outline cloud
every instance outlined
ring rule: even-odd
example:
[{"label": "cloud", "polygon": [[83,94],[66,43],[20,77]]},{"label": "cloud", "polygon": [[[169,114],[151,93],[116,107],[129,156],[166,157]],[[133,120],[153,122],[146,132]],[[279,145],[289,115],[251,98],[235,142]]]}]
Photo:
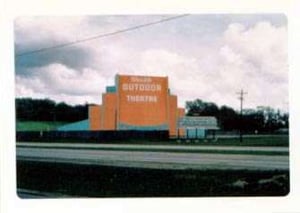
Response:
[{"label": "cloud", "polygon": [[[247,107],[255,107],[258,105],[266,105],[286,109],[285,104],[288,99],[288,75],[287,52],[287,31],[286,27],[276,27],[267,22],[259,22],[251,28],[246,28],[241,24],[232,24],[228,26],[227,30],[223,33],[222,40],[223,45],[219,49],[219,53],[217,56],[220,60],[219,66],[222,71],[220,74],[221,83],[223,88],[219,91],[229,91],[233,94],[242,88],[248,92],[245,101]],[[231,104],[220,96],[215,98],[221,100],[228,104]]]},{"label": "cloud", "polygon": [[25,55],[21,57],[16,57],[15,63],[16,71],[16,75],[31,75],[32,73],[31,67],[33,70],[36,68],[58,63],[80,71],[84,68],[89,67],[91,62],[90,58],[91,56],[87,49],[73,46],[66,47],[66,48],[50,50],[46,52],[42,52],[38,54],[33,54]]},{"label": "cloud", "polygon": [[81,35],[86,31],[79,31],[78,28],[86,22],[87,18],[83,16],[64,16],[66,17],[58,16],[32,16],[28,17],[24,16],[16,19],[14,23],[15,27],[15,44],[23,44],[42,43],[45,41],[50,41],[61,42],[66,41],[75,40],[81,37]]},{"label": "cloud", "polygon": [[18,96],[25,97],[31,96],[40,98],[43,97],[53,98],[57,100],[63,101],[64,99],[68,100],[72,104],[78,104],[83,103],[87,101],[91,101],[94,103],[98,103],[101,101],[100,98],[101,93],[104,92],[106,86],[113,82],[111,82],[102,77],[98,71],[90,69],[85,69],[81,72],[71,69],[61,64],[52,64],[44,67],[36,68],[32,69],[33,75],[29,77],[23,76],[16,76],[16,92]]},{"label": "cloud", "polygon": [[[288,98],[287,32],[283,19],[264,16],[208,16],[195,15],[178,21],[147,28],[104,39],[96,40],[39,54],[29,55],[16,61],[16,96],[47,97],[72,103],[101,102],[101,95],[107,85],[113,84],[115,74],[130,74],[168,76],[171,93],[178,95],[179,105],[184,106],[186,101],[198,98],[221,105],[225,104],[236,108],[240,106],[236,93],[242,88],[248,92],[245,101],[245,107],[255,107],[259,105],[267,105],[284,109]],[[33,49],[64,41],[73,41],[75,39],[124,28],[159,19],[163,16],[101,16],[97,17],[84,17],[60,19],[45,18],[16,21],[16,47],[17,51]],[[213,28],[208,27],[214,24]]]},{"label": "cloud", "polygon": [[137,74],[142,70],[142,74],[166,76],[169,76],[170,82],[170,87],[174,94],[178,95],[181,106],[184,106],[185,101],[197,98],[218,103],[220,105],[224,104],[238,108],[239,104],[237,92],[241,90],[242,88],[248,92],[245,102],[247,107],[255,107],[259,105],[268,105],[283,108],[288,99],[288,77],[287,54],[287,31],[285,27],[276,27],[267,22],[259,22],[251,28],[247,28],[241,24],[231,24],[220,37],[220,45],[205,55],[206,47],[202,50],[201,57],[186,55],[163,49],[149,49],[136,56],[136,64],[127,67],[128,73]]},{"label": "cloud", "polygon": [[31,76],[32,74],[32,69],[58,63],[80,71],[89,66],[89,60],[91,56],[88,50],[84,47],[79,45],[60,48],[51,49],[34,54],[26,54],[21,56],[17,56],[24,53],[29,53],[33,51],[51,47],[73,41],[77,38],[80,33],[78,33],[78,29],[81,23],[86,19],[82,17],[42,17],[36,16],[38,17],[23,17],[15,20],[15,65],[16,75]]},{"label": "cloud", "polygon": [[276,27],[272,26],[269,22],[258,22],[254,27],[247,30],[240,24],[231,24],[225,32],[224,35],[224,43],[230,46],[231,50],[243,57],[243,61],[250,63],[258,68],[257,70],[251,70],[263,74],[270,74],[274,78],[283,77],[287,78],[287,31],[285,27]]}]

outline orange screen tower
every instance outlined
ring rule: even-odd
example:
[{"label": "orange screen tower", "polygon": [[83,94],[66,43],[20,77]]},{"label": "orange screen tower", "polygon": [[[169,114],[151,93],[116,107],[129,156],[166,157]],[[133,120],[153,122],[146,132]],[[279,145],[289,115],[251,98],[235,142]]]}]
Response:
[{"label": "orange screen tower", "polygon": [[106,92],[102,97],[102,106],[90,106],[89,112],[90,129],[93,130],[168,130],[170,137],[176,136],[178,131],[177,122],[178,118],[184,114],[184,109],[180,108],[177,108],[177,96],[171,95],[168,86],[168,77],[141,76],[125,75],[117,75],[115,79],[117,85],[107,87]]}]

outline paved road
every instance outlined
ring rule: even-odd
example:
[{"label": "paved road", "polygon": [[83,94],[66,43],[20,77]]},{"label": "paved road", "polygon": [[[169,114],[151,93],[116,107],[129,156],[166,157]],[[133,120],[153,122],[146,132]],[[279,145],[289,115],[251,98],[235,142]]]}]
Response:
[{"label": "paved road", "polygon": [[[105,150],[101,150],[101,147],[90,149],[87,148],[83,149],[68,147],[44,147],[40,146],[30,147],[28,144],[24,146],[17,146],[17,160],[29,160],[49,162],[74,163],[79,164],[88,164],[130,167],[155,168],[166,169],[238,169],[261,170],[270,170],[281,169],[285,170],[289,169],[289,160],[287,155],[265,155],[233,154],[200,153],[175,152],[159,151],[147,151]],[[220,147],[206,147],[210,149],[215,148],[221,149]],[[238,147],[243,149],[246,147]]]},{"label": "paved road", "polygon": [[22,142],[17,144],[18,147],[25,147],[48,148],[69,148],[76,149],[74,148],[81,149],[105,149],[132,150],[145,150],[145,151],[149,150],[170,151],[174,150],[189,151],[197,151],[197,150],[201,151],[205,150],[209,151],[211,150],[226,151],[246,151],[267,152],[265,151],[272,152],[284,152],[288,153],[289,149],[288,147],[273,147],[267,146],[263,147],[263,146],[258,147],[252,146],[220,146],[204,145],[198,146],[194,145],[190,146],[186,145],[148,145],[126,144],[88,144],[80,143],[82,144],[69,143],[71,144],[65,143],[37,143],[39,142],[32,143],[28,143]]}]

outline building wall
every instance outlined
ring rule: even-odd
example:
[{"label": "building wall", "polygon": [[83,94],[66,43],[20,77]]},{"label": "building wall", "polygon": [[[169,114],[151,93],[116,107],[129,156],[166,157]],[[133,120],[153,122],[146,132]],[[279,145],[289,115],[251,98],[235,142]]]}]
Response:
[{"label": "building wall", "polygon": [[184,129],[177,130],[177,122],[178,118],[184,116],[185,112],[184,108],[177,108],[177,96],[170,94],[168,86],[168,77],[162,77],[134,76],[124,75],[116,75],[116,85],[106,87],[106,92],[102,96],[102,105],[94,105],[89,107],[89,124],[90,130],[169,130],[169,134],[171,137],[175,137],[179,134],[182,136],[186,135]]},{"label": "building wall", "polygon": [[116,130],[116,122],[117,106],[116,108],[117,102],[117,95],[114,93],[107,93],[102,95],[102,103],[103,103],[102,107],[101,120],[101,129],[106,130]]},{"label": "building wall", "polygon": [[134,126],[140,126],[141,128],[154,127],[168,127],[168,102],[167,98],[168,94],[168,77],[157,77],[135,76],[127,76],[123,75],[118,77],[117,81],[118,83],[117,89],[118,93],[118,125],[121,130],[123,126],[127,127]]},{"label": "building wall", "polygon": [[177,135],[177,96],[171,95],[169,97],[169,136],[172,137],[176,137]]},{"label": "building wall", "polygon": [[90,106],[89,107],[89,129],[93,131],[97,130],[101,130],[101,105],[92,105]]},{"label": "building wall", "polygon": [[[178,119],[185,116],[185,109],[183,108],[178,108],[177,111],[177,119]],[[183,128],[179,128],[179,130],[178,131],[180,136],[185,136],[185,130]]]},{"label": "building wall", "polygon": [[186,138],[194,139],[197,138],[205,138],[205,129],[201,128],[192,128],[190,129],[185,129],[185,134]]}]

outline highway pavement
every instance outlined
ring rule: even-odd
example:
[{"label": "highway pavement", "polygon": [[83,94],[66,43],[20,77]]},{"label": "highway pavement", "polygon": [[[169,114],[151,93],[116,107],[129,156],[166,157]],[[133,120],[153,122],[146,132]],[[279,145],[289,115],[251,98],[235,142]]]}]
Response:
[{"label": "highway pavement", "polygon": [[[69,144],[37,143],[18,143],[16,151],[17,155],[17,160],[47,162],[98,165],[145,168],[166,169],[196,169],[200,170],[209,169],[231,169],[235,170],[239,169],[258,170],[289,170],[289,164],[288,147],[249,147],[195,146],[169,145],[129,145],[107,144]],[[220,151],[253,151],[258,152],[262,151],[265,153],[269,152],[273,154],[249,154],[205,153],[205,150],[211,151],[215,150]],[[275,152],[286,152],[286,155],[278,154]],[[188,151],[193,149],[193,153]],[[199,149],[199,153],[194,151]]]},{"label": "highway pavement", "polygon": [[179,145],[144,145],[138,144],[140,145],[134,144],[97,144],[75,143],[42,143],[36,142],[32,143],[28,142],[20,142],[22,143],[17,143],[17,147],[48,148],[60,148],[83,149],[107,149],[116,150],[114,149],[123,150],[143,150],[147,151],[151,150],[164,151],[200,151],[204,150],[209,151],[209,150],[230,151],[252,151],[261,152],[265,151],[270,152],[284,152],[288,153],[289,149],[288,147],[279,147],[261,146],[257,147],[253,146],[220,146],[204,145],[199,146]]}]

